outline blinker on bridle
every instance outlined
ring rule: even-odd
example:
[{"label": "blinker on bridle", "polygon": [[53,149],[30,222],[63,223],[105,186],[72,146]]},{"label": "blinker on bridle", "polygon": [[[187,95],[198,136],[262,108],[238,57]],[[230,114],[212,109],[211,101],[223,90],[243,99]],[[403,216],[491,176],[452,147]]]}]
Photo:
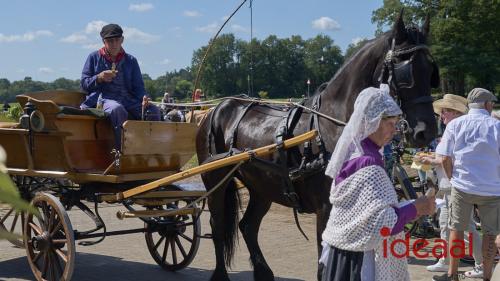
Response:
[{"label": "blinker on bridle", "polygon": [[[392,39],[391,49],[385,55],[382,71],[378,80],[382,83],[385,76],[387,75],[387,79],[386,83],[394,89],[396,99],[399,105],[402,106],[402,100],[399,89],[408,88],[414,88],[413,61],[418,50],[424,50],[430,59],[433,66],[433,71],[438,71],[434,60],[427,46],[423,44],[419,44],[408,48],[403,48],[395,51],[395,38]],[[405,107],[422,103],[429,103],[433,102],[431,95],[427,96],[422,96],[409,100],[405,100]],[[394,59],[407,54],[411,54],[411,57],[407,60],[396,63]],[[433,82],[431,82],[431,86],[434,87]]]}]

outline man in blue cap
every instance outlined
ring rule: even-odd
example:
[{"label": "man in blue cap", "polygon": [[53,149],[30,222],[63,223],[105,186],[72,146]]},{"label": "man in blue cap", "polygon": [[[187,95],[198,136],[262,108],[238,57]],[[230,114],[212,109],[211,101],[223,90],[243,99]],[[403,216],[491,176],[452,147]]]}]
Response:
[{"label": "man in blue cap", "polygon": [[88,57],[82,70],[81,83],[81,88],[88,93],[86,100],[79,106],[83,109],[92,108],[96,107],[102,109],[110,119],[115,135],[115,148],[120,150],[121,146],[121,138],[122,124],[127,120],[130,114],[132,119],[140,120],[143,116],[143,112],[147,112],[146,119],[153,121],[160,121],[160,111],[155,105],[147,103],[147,95],[139,65],[135,57],[125,52],[122,46],[124,40],[122,28],[116,24],[108,24],[103,27],[100,33],[104,46],[100,49],[91,53]]}]

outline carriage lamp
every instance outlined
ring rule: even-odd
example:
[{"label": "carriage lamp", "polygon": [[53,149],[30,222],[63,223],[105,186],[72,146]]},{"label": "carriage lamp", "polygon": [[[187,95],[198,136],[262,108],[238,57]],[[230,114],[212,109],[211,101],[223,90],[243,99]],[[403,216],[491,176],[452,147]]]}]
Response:
[{"label": "carriage lamp", "polygon": [[30,125],[32,130],[36,132],[40,132],[44,129],[45,123],[45,121],[43,113],[39,110],[35,110],[31,113],[30,118]]},{"label": "carriage lamp", "polygon": [[28,101],[25,105],[23,114],[20,118],[19,123],[20,123],[20,127],[24,129],[30,129],[30,116],[36,109],[35,105]]}]

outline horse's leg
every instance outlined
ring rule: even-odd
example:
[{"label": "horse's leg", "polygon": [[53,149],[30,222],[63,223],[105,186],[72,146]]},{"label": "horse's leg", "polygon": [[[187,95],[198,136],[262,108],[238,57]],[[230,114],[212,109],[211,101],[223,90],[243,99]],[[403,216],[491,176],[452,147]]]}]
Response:
[{"label": "horse's leg", "polygon": [[[328,221],[331,208],[331,205],[327,204],[323,204],[322,208],[318,209],[316,212],[316,224],[318,256],[318,262],[322,252],[322,244],[321,246],[322,238],[322,234],[325,228]],[[318,265],[317,277],[318,281],[322,280],[322,276],[323,266],[319,264]]]},{"label": "horse's leg", "polygon": [[[208,205],[211,215],[210,222],[212,230],[212,238],[214,245],[216,257],[216,267],[211,277],[210,281],[230,281],[226,268],[226,264],[230,264],[233,255],[234,247],[234,238],[236,234],[237,207],[239,203],[236,194],[236,187],[233,180],[230,180],[226,186],[222,186],[209,197],[208,201]],[[229,171],[225,169],[221,169],[217,171],[208,173],[203,176],[204,182],[208,190],[219,182]]]},{"label": "horse's leg", "polygon": [[254,280],[259,281],[270,281],[275,279],[272,271],[266,262],[258,243],[258,233],[261,222],[263,218],[270,208],[272,202],[259,196],[254,192],[249,189],[250,197],[246,211],[242,219],[239,224],[239,227],[245,241],[250,254],[250,258],[254,268]]}]

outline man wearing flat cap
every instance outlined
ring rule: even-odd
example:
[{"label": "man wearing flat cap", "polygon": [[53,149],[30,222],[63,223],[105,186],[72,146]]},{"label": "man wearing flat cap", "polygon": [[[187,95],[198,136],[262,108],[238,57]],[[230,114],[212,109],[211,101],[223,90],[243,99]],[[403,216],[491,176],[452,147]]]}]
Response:
[{"label": "man wearing flat cap", "polygon": [[449,246],[458,251],[450,255],[450,265],[448,269],[448,273],[442,276],[435,276],[433,280],[437,281],[444,280],[458,280],[457,271],[460,252],[458,241],[463,241],[464,235],[463,231],[469,226],[470,215],[474,205],[478,206],[483,234],[483,240],[482,245],[473,245],[477,247],[482,246],[483,256],[483,280],[490,280],[494,258],[496,254],[495,238],[500,232],[500,121],[490,116],[497,98],[489,91],[481,88],[474,88],[467,97],[469,109],[468,113],[449,122],[440,143],[435,152],[443,158],[443,164],[452,186],[451,195],[449,205],[450,212],[448,221],[450,229]]},{"label": "man wearing flat cap", "polygon": [[120,150],[121,140],[122,124],[128,119],[129,115],[134,119],[139,120],[143,117],[143,112],[149,112],[146,116],[147,120],[156,121],[160,120],[160,110],[155,106],[142,101],[147,101],[146,93],[139,65],[135,57],[125,52],[122,46],[124,40],[122,28],[116,24],[106,24],[102,29],[100,33],[104,46],[100,49],[91,53],[88,57],[82,70],[81,83],[81,88],[88,93],[86,100],[79,106],[84,109],[97,107],[103,109],[106,115],[109,116],[114,131],[115,139],[115,148]]}]

